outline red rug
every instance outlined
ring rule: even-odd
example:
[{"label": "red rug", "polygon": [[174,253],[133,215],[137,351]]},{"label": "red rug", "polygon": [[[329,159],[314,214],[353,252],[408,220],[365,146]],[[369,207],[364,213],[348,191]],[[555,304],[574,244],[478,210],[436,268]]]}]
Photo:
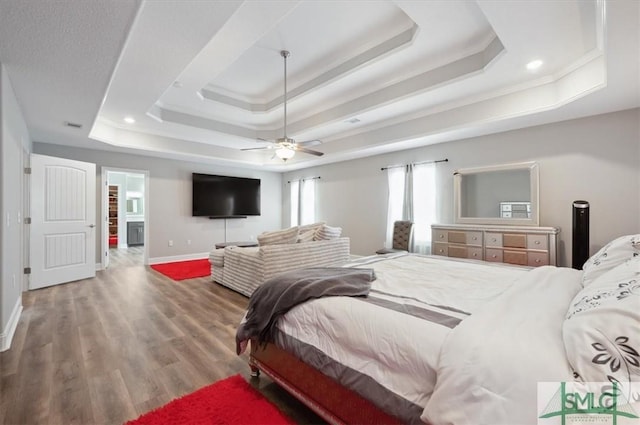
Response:
[{"label": "red rug", "polygon": [[174,280],[182,280],[201,277],[205,277],[211,275],[211,265],[208,259],[200,259],[194,260],[151,265],[151,268]]},{"label": "red rug", "polygon": [[295,424],[283,414],[261,394],[253,388],[238,374],[198,390],[193,393],[174,400],[164,406],[143,415],[137,419],[126,423],[125,425],[150,425],[169,424],[173,425],[188,424],[223,424],[227,425],[240,424],[257,424],[290,425]]}]

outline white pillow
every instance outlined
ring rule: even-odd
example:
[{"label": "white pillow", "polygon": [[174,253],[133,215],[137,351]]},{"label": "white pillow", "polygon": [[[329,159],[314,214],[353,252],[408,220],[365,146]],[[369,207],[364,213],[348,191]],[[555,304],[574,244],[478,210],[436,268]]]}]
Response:
[{"label": "white pillow", "polygon": [[322,225],[321,227],[317,229],[314,236],[314,240],[327,240],[336,239],[340,237],[342,231],[342,227],[331,227],[326,225]]},{"label": "white pillow", "polygon": [[579,271],[570,269],[546,266],[533,269],[517,280],[507,290],[465,319],[449,333],[441,349],[437,370],[436,386],[421,417],[423,421],[434,424],[479,425],[499,425],[536,424],[538,416],[536,400],[539,382],[552,382],[567,381],[572,378],[571,369],[567,361],[562,340],[562,324],[569,302],[581,288]]},{"label": "white pillow", "polygon": [[588,259],[582,267],[584,271],[583,278],[583,286],[587,287],[596,279],[603,274],[624,262],[639,255],[640,253],[640,233],[633,235],[626,235],[613,240]]},{"label": "white pillow", "polygon": [[300,243],[310,242],[314,240],[314,236],[316,231],[313,229],[304,232],[300,232],[298,236],[298,240],[296,240]]},{"label": "white pillow", "polygon": [[324,222],[317,222],[312,224],[300,225],[299,227],[299,231],[301,234],[311,230],[316,231],[326,223]]},{"label": "white pillow", "polygon": [[[563,337],[568,359],[578,380],[585,382],[597,382],[616,381],[624,384],[630,382],[640,382],[640,257],[635,257],[602,274],[576,295],[571,304],[563,324]],[[640,392],[635,396],[640,397]]]},{"label": "white pillow", "polygon": [[297,226],[291,228],[277,231],[265,232],[258,236],[257,238],[259,246],[269,245],[284,244],[292,244],[297,242],[299,230]]}]

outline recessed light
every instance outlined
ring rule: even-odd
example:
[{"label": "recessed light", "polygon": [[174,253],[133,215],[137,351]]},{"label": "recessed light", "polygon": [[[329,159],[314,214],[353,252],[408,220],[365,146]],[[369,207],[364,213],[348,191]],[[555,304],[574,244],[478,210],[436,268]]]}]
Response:
[{"label": "recessed light", "polygon": [[543,62],[542,60],[533,60],[526,65],[526,67],[529,71],[533,71],[536,70],[542,66]]},{"label": "recessed light", "polygon": [[129,124],[133,124],[137,121],[132,117],[129,117],[129,116],[124,118],[124,121]]}]

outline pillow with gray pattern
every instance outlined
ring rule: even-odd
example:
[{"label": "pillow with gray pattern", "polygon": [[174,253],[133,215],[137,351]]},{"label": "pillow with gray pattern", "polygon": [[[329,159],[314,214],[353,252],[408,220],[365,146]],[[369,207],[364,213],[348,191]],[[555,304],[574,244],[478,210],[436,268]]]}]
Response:
[{"label": "pillow with gray pattern", "polygon": [[[624,388],[628,388],[629,382],[640,383],[640,257],[634,257],[603,273],[577,294],[570,304],[563,326],[563,338],[568,360],[574,371],[576,379],[582,382],[618,382]],[[640,400],[640,393],[637,388],[627,395]]]},{"label": "pillow with gray pattern", "polygon": [[587,287],[600,276],[626,261],[636,257],[640,254],[640,233],[633,235],[628,235],[617,238],[606,245],[586,261],[582,268],[584,272],[582,281],[583,287]]}]

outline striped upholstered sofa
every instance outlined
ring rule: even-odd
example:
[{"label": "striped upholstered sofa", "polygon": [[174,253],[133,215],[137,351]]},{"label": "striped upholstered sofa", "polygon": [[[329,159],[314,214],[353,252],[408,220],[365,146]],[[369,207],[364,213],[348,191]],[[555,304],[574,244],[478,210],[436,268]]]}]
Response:
[{"label": "striped upholstered sofa", "polygon": [[259,247],[245,247],[229,246],[223,249],[214,249],[210,255],[213,281],[230,288],[246,296],[250,296],[257,287],[265,281],[283,272],[299,268],[328,266],[339,265],[348,261],[350,256],[350,239],[336,234],[335,229],[321,223],[296,227],[277,232],[269,232],[258,237]]}]

